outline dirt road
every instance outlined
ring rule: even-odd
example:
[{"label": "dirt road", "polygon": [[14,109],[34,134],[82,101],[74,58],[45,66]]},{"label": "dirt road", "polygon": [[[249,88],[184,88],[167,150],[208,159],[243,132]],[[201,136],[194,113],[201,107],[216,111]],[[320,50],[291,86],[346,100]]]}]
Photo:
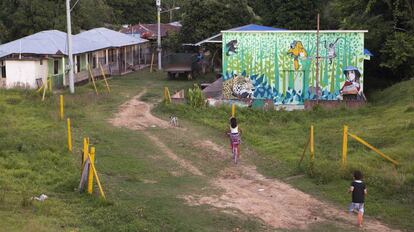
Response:
[{"label": "dirt road", "polygon": [[[219,177],[211,179],[211,186],[223,190],[217,195],[197,195],[179,196],[187,201],[191,205],[208,204],[221,209],[236,209],[243,213],[260,219],[265,223],[276,229],[301,229],[306,230],[312,223],[331,222],[340,227],[355,229],[356,216],[334,206],[323,202],[277,179],[269,179],[257,172],[256,167],[242,163],[238,165],[232,165],[221,171]],[[147,128],[156,127],[174,130],[167,122],[156,117],[151,114],[151,106],[138,99],[146,92],[142,93],[119,107],[119,112],[109,122],[116,126],[142,131],[160,150],[184,169],[195,175],[205,176],[200,170],[189,161],[176,154],[159,138],[150,132]],[[226,160],[226,149],[210,141],[195,141],[193,142],[207,149]],[[363,231],[396,231],[373,219],[367,219],[364,223]]]}]

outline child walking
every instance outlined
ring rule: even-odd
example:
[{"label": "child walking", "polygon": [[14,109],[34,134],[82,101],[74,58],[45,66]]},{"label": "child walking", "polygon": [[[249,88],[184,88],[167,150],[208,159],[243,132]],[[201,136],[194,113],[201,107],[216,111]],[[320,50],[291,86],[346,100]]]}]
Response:
[{"label": "child walking", "polygon": [[356,212],[358,213],[358,217],[357,221],[359,226],[362,227],[363,218],[364,210],[364,205],[365,195],[367,194],[367,190],[365,184],[362,180],[363,176],[361,171],[355,171],[353,177],[354,179],[348,191],[350,193],[352,193],[352,202],[349,209],[350,212]]},{"label": "child walking", "polygon": [[[230,120],[230,126],[229,130],[226,133],[229,135],[230,139],[230,143],[232,150],[234,146],[235,150],[236,148],[236,153],[238,157],[240,152],[239,147],[239,145],[241,141],[240,137],[241,131],[238,126],[237,121],[235,117],[231,117]],[[232,158],[234,159],[235,157],[233,156]],[[234,153],[233,155],[235,155]]]}]

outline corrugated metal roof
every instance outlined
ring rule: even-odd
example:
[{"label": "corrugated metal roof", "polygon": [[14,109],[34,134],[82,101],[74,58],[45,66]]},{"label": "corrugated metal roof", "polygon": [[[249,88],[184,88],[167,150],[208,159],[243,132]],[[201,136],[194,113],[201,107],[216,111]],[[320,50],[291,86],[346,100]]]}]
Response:
[{"label": "corrugated metal roof", "polygon": [[[0,45],[0,58],[13,54],[27,54],[50,55],[55,55],[60,54],[67,55],[67,33],[56,30],[48,30],[33,34],[5,44]],[[72,36],[73,46],[73,54],[77,54],[99,50],[114,47],[119,47],[143,43],[148,41],[147,40],[133,37],[111,30],[104,28],[97,28]]]},{"label": "corrugated metal roof", "polygon": [[270,27],[266,26],[258,25],[254,24],[251,24],[247,25],[230,29],[226,31],[286,31],[286,29]]},{"label": "corrugated metal roof", "polygon": [[147,42],[145,39],[132,37],[120,32],[115,31],[105,28],[97,28],[93,29],[80,33],[74,37],[92,41],[90,42],[96,43],[96,47],[104,48],[113,47],[120,47],[132,45]]},{"label": "corrugated metal roof", "polygon": [[66,43],[67,45],[66,37],[66,33],[56,30],[47,30],[49,31],[44,31],[28,36],[22,38],[5,44],[0,45],[0,57],[4,57],[16,53],[27,53],[44,55],[65,54],[67,53]]}]

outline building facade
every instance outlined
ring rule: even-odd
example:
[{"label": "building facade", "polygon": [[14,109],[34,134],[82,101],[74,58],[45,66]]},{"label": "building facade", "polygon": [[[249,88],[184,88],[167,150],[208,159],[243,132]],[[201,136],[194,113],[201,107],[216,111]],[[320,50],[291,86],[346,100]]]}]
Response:
[{"label": "building facade", "polygon": [[276,104],[303,104],[305,100],[319,99],[324,100],[334,100],[341,99],[346,95],[354,95],[359,96],[363,95],[364,65],[364,60],[370,57],[364,53],[364,34],[368,31],[319,31],[319,75],[316,70],[317,44],[317,31],[292,31],[276,29],[272,30],[252,31],[234,30],[222,31],[223,55],[222,59],[223,83],[223,96],[227,99],[271,99]]}]

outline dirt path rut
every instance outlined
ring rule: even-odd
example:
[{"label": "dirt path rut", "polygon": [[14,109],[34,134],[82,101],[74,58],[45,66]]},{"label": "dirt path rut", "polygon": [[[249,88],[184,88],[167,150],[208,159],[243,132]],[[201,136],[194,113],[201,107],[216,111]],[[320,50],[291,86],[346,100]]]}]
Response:
[{"label": "dirt path rut", "polygon": [[[329,204],[322,202],[306,193],[302,192],[283,182],[275,179],[269,179],[257,172],[254,166],[241,164],[236,166],[232,166],[222,171],[218,178],[211,180],[211,185],[222,190],[220,194],[216,195],[196,195],[182,196],[189,204],[194,205],[208,204],[218,208],[228,209],[229,208],[237,209],[245,214],[253,216],[260,219],[267,224],[275,228],[286,229],[306,229],[310,225],[314,223],[325,222],[331,222],[341,227],[348,228],[356,223],[356,216],[348,213],[343,209],[339,209]],[[114,118],[108,121],[116,127],[125,127],[134,130],[140,130],[157,146],[170,158],[175,161],[183,168],[194,175],[204,176],[202,172],[190,162],[182,158],[176,154],[164,144],[161,140],[146,129],[150,127],[171,128],[169,123],[153,116],[150,111],[152,106],[138,99],[145,93],[145,91],[119,107],[119,111]],[[367,219],[364,223],[363,231],[399,231],[391,229],[378,221],[371,219]],[[204,148],[209,149],[219,156],[225,158],[226,154],[225,149],[210,141],[196,141],[195,144],[203,144]]]}]

